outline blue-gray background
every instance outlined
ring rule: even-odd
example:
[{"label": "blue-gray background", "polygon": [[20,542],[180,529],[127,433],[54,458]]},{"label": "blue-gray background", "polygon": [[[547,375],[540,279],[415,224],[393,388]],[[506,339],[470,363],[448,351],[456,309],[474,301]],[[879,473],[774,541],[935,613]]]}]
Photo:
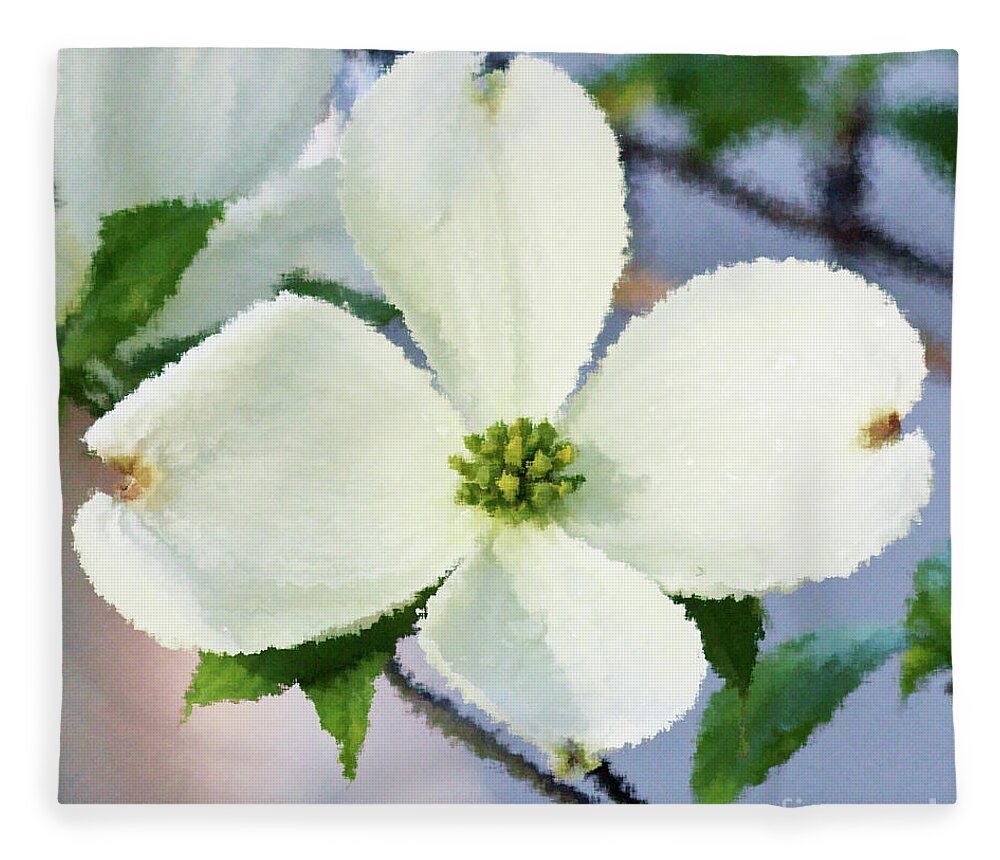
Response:
[{"label": "blue-gray background", "polygon": [[[67,541],[64,546],[64,698],[60,798],[69,802],[384,801],[528,802],[610,797],[597,780],[581,781],[568,790],[544,777],[540,755],[453,698],[424,663],[411,639],[398,647],[399,668],[378,679],[367,739],[353,784],[343,778],[334,739],[321,730],[314,709],[298,689],[253,703],[212,705],[181,721],[184,692],[197,656],[167,651],[130,627],[92,592]],[[722,263],[766,257],[831,260],[859,271],[891,293],[926,341],[931,369],[922,398],[903,428],[922,427],[935,453],[935,488],[929,505],[911,534],[848,579],[807,585],[791,595],[769,597],[765,650],[807,631],[853,621],[897,621],[903,618],[916,564],[945,547],[949,537],[952,184],[897,136],[870,134],[861,153],[865,184],[856,215],[893,242],[912,249],[922,261],[915,265],[863,242],[853,246],[815,223],[757,213],[728,192],[733,182],[753,196],[785,203],[789,212],[822,214],[821,168],[812,131],[763,133],[717,157],[710,182],[646,158],[627,163],[635,266],[652,282],[677,283]],[[903,703],[899,695],[899,660],[895,657],[869,677],[791,759],[739,800],[794,805],[823,802],[949,802],[955,798],[951,701],[947,677],[938,677]],[[722,684],[711,674],[694,709],[668,732],[610,756],[610,767],[630,784],[635,795],[650,802],[691,802],[688,782],[700,718],[709,697]],[[886,67],[878,86],[878,98],[887,104],[957,100],[957,56],[949,51],[910,55]],[[65,521],[103,478],[79,441],[89,419],[74,411],[61,428]],[[684,117],[651,109],[634,126],[637,143],[670,152],[685,141]],[[335,101],[345,109],[370,82],[382,58],[359,51],[342,74]],[[584,84],[622,59],[597,55],[544,55]],[[620,332],[631,311],[624,300],[611,315],[596,349],[598,355]]]}]

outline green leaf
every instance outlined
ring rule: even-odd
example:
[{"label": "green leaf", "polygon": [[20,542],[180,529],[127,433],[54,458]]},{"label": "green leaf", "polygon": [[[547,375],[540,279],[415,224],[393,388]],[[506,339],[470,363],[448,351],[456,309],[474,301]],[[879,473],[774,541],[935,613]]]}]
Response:
[{"label": "green leaf", "polygon": [[876,88],[886,67],[906,58],[906,54],[884,53],[880,54],[858,54],[845,59],[844,64],[830,72],[814,89],[815,104],[808,122],[815,143],[833,150],[838,154],[834,157],[843,157],[845,146],[849,147],[852,139],[865,132],[871,102],[877,93]]},{"label": "green leaf", "polygon": [[174,200],[114,212],[102,218],[99,246],[91,261],[85,293],[78,308],[68,317],[58,333],[63,394],[94,411],[102,411],[122,395],[113,371],[118,368],[113,353],[118,344],[132,335],[150,319],[175,292],[181,275],[206,243],[209,229],[223,214],[223,202],[189,204]]},{"label": "green leaf", "polygon": [[764,611],[759,599],[750,596],[739,600],[732,597],[718,600],[709,600],[698,598],[684,598],[677,601],[685,606],[687,618],[695,621],[701,634],[705,655],[715,671],[726,683],[727,688],[733,688],[741,695],[745,695],[750,685],[760,643],[764,637]]},{"label": "green leaf", "polygon": [[126,374],[126,383],[135,386],[146,377],[158,375],[166,365],[178,361],[183,354],[217,330],[213,329],[190,336],[166,339],[156,344],[139,348],[123,365],[123,369]]},{"label": "green leaf", "polygon": [[891,130],[912,144],[926,163],[943,176],[953,182],[956,174],[958,121],[956,104],[925,103],[908,106],[885,112],[884,118]]},{"label": "green leaf", "polygon": [[199,663],[194,672],[185,695],[185,720],[189,717],[194,705],[206,705],[218,702],[254,701],[266,696],[279,694],[294,682],[286,683],[268,671],[261,671],[257,661],[244,659],[241,655],[229,655],[201,652]]},{"label": "green leaf", "polygon": [[602,77],[590,88],[614,122],[638,102],[650,98],[662,106],[674,108],[688,116],[695,139],[695,151],[708,159],[724,147],[747,138],[757,128],[778,126],[797,127],[807,118],[811,105],[809,84],[817,78],[827,59],[819,57],[746,56],[708,55],[640,55],[624,67]]},{"label": "green leaf", "polygon": [[730,686],[712,695],[703,717],[695,753],[691,784],[697,802],[724,803],[735,801],[746,787],[762,783],[771,769],[784,763],[804,745],[817,727],[828,722],[850,692],[856,689],[865,677],[906,644],[901,628],[864,626],[812,633],[785,643],[758,660],[746,697],[741,697],[738,690]]},{"label": "green leaf", "polygon": [[139,350],[126,361],[113,356],[102,363],[109,373],[109,381],[106,387],[106,394],[110,402],[106,409],[135,389],[144,379],[160,374],[166,365],[177,361],[191,348],[199,343],[214,332],[210,331],[187,337],[167,339],[155,345],[145,347]]},{"label": "green leaf", "polygon": [[924,685],[929,677],[937,672],[951,668],[951,554],[950,548],[942,554],[925,560],[919,564],[914,574],[914,596],[907,600],[908,611],[904,624],[908,647],[902,656],[900,686],[904,699]]},{"label": "green leaf", "polygon": [[395,652],[398,640],[410,634],[420,613],[440,582],[419,593],[409,605],[382,617],[367,629],[317,642],[308,642],[291,649],[270,649],[254,654],[229,655],[203,652],[185,695],[185,721],[195,706],[207,706],[217,702],[255,701],[265,696],[278,695],[298,683],[316,708],[322,728],[337,739],[345,774],[352,779],[356,768],[357,755],[365,736],[375,679]]},{"label": "green leaf", "polygon": [[297,270],[282,276],[278,290],[284,290],[298,294],[322,299],[345,309],[355,316],[372,325],[382,327],[401,315],[401,311],[390,303],[375,296],[354,290],[335,282],[313,277],[303,270]]},{"label": "green leaf", "polygon": [[358,754],[366,736],[370,709],[374,695],[374,682],[393,655],[395,651],[374,651],[351,665],[315,681],[302,684],[303,691],[314,705],[322,728],[336,739],[345,777],[352,781],[356,775]]}]

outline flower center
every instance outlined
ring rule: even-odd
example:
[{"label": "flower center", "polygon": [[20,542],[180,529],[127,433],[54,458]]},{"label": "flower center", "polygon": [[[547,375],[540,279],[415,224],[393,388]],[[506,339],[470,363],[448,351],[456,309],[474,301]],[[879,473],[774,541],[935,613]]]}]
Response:
[{"label": "flower center", "polygon": [[456,494],[457,503],[483,508],[490,516],[511,524],[530,522],[540,525],[548,524],[566,496],[579,488],[586,480],[581,474],[565,475],[564,470],[571,465],[576,456],[575,448],[568,440],[559,438],[555,429],[546,419],[537,424],[526,418],[519,418],[510,424],[499,421],[480,434],[467,435],[464,441],[471,458],[453,454],[448,464],[463,477]]}]

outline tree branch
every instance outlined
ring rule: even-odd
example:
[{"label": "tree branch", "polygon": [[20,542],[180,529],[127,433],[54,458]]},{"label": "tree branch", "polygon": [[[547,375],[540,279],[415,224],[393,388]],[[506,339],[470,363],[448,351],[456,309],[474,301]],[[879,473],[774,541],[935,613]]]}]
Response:
[{"label": "tree branch", "polygon": [[[481,758],[499,762],[511,776],[527,783],[547,797],[561,803],[598,803],[596,798],[542,770],[527,758],[506,748],[490,733],[459,711],[451,700],[427,688],[404,669],[397,658],[393,658],[386,667],[385,674],[390,683],[405,701],[431,725],[447,737],[459,740]],[[630,786],[613,773],[605,762],[587,777],[607,794],[609,800],[616,803],[643,803],[634,794]]]},{"label": "tree branch", "polygon": [[621,135],[620,142],[623,158],[630,163],[647,163],[676,176],[687,183],[711,192],[715,195],[776,225],[822,237],[857,254],[866,254],[880,259],[896,267],[937,281],[944,290],[951,291],[952,267],[927,258],[905,244],[896,240],[875,226],[853,221],[848,229],[843,229],[831,219],[762,192],[748,188],[725,174],[711,163],[696,159],[687,149],[662,147],[645,142],[631,135]]}]

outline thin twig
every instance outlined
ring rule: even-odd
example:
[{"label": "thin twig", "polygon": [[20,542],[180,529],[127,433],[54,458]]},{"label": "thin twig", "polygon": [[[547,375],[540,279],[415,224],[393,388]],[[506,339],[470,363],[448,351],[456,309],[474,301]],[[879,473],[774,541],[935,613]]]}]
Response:
[{"label": "thin twig", "polygon": [[687,183],[703,188],[722,198],[777,225],[819,236],[851,249],[854,254],[868,254],[882,259],[899,268],[936,280],[947,292],[951,290],[952,267],[927,258],[905,244],[894,239],[873,225],[861,223],[853,224],[847,236],[829,218],[741,184],[710,163],[697,159],[686,149],[665,147],[648,143],[630,135],[623,135],[620,139],[623,158],[632,163],[646,163],[673,174]]},{"label": "thin twig", "polygon": [[612,771],[608,762],[604,760],[598,768],[587,774],[587,778],[591,780],[603,790],[610,800],[619,804],[644,804],[648,802],[636,795],[634,788],[627,780]]},{"label": "thin twig", "polygon": [[539,768],[527,758],[506,748],[491,734],[459,711],[449,699],[434,692],[416,680],[403,669],[397,658],[392,658],[385,670],[386,677],[402,698],[432,726],[440,731],[447,737],[459,740],[467,746],[479,757],[499,762],[510,775],[527,783],[547,797],[562,803],[588,804],[597,802],[596,798],[573,786],[565,783]]}]

